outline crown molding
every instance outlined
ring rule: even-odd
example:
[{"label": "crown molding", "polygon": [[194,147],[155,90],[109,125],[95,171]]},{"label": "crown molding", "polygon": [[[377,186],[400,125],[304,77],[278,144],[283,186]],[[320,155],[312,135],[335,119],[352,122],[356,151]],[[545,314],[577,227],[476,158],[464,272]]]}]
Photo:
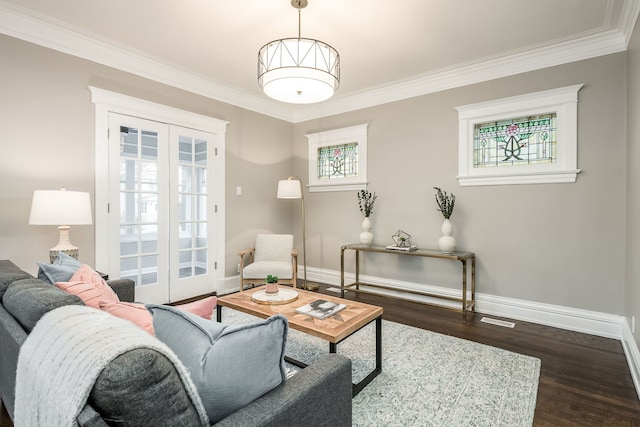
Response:
[{"label": "crown molding", "polygon": [[259,98],[252,95],[226,86],[168,64],[107,40],[102,40],[92,35],[86,34],[75,28],[71,28],[46,16],[0,1],[0,33],[64,53],[110,67],[219,101],[284,120],[291,121],[291,106]]},{"label": "crown molding", "polygon": [[640,0],[624,0],[622,18],[617,28],[591,32],[578,37],[522,50],[438,70],[420,75],[408,80],[395,82],[356,93],[336,97],[322,103],[306,106],[294,106],[264,99],[223,85],[135,51],[69,27],[48,17],[11,4],[0,2],[0,33],[162,83],[222,102],[293,123],[339,114],[436,92],[545,68],[619,52],[626,50],[640,10]]},{"label": "crown molding", "polygon": [[406,81],[394,83],[342,98],[336,97],[321,104],[296,110],[292,121],[298,122],[369,107],[419,96],[536,70],[619,52],[626,50],[627,40],[619,31],[610,30],[605,32],[589,35],[576,39],[534,48],[447,68],[440,69]]}]

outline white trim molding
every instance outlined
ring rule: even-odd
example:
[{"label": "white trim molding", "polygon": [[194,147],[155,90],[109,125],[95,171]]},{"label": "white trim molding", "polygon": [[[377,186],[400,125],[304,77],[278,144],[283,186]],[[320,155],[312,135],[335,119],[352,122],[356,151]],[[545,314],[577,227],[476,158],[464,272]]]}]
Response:
[{"label": "white trim molding", "polygon": [[[109,113],[116,113],[133,116],[168,124],[172,124],[216,134],[217,162],[214,179],[216,200],[225,201],[225,183],[226,128],[229,122],[212,117],[179,109],[92,86],[87,86],[91,93],[91,101],[95,107],[95,224],[107,224],[109,207],[109,176],[108,163],[104,160],[109,158]],[[217,232],[215,246],[216,259],[218,266],[215,273],[216,283],[224,278],[225,254],[225,208],[220,208],[215,218]],[[109,235],[108,228],[95,226],[95,265],[98,270],[108,271],[109,259]]]},{"label": "white trim molding", "polygon": [[628,323],[625,319],[622,330],[622,338],[621,340],[634,385],[639,398],[640,398],[640,351]]},{"label": "white trim molding", "polygon": [[[458,179],[461,186],[520,184],[557,183],[575,182],[577,175],[580,171],[577,167],[577,149],[578,145],[577,124],[577,112],[578,92],[584,85],[579,84],[571,86],[456,107],[459,117],[459,146]],[[484,123],[548,114],[555,114],[557,123],[557,159],[550,163],[534,164],[501,165],[490,167],[476,167],[474,156],[475,126]]]},{"label": "white trim molding", "polygon": [[[624,317],[622,316],[568,307],[535,302],[504,297],[481,293],[476,293],[476,311],[480,313],[540,324],[572,331],[621,340],[623,336]],[[391,279],[364,275],[360,274],[360,282],[382,285],[399,289],[396,291],[387,291],[400,295],[403,289],[425,291],[441,297],[460,297],[460,289],[417,283],[400,281]],[[336,286],[340,286],[340,272],[312,267],[307,267],[307,279],[309,280]],[[403,298],[420,302],[428,302],[447,307],[453,304],[458,307],[457,303],[450,303],[440,299],[433,299],[408,293],[402,293]],[[355,274],[345,272],[345,283],[351,283],[355,281]],[[387,290],[375,289],[383,295]]]}]

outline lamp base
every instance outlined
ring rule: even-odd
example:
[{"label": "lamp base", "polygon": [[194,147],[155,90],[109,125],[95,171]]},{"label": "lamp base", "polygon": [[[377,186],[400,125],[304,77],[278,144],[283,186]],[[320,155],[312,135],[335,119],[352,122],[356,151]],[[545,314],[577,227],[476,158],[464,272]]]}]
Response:
[{"label": "lamp base", "polygon": [[63,252],[68,255],[78,260],[79,254],[79,248],[71,244],[69,237],[69,226],[64,225],[58,227],[59,231],[59,241],[57,245],[49,250],[50,260],[51,264],[55,261],[58,256],[58,252]]},{"label": "lamp base", "polygon": [[59,252],[63,252],[68,255],[77,260],[79,257],[79,250],[78,248],[72,249],[61,249],[53,248],[49,250],[50,262],[51,263],[53,264],[56,259],[58,258],[59,254]]}]

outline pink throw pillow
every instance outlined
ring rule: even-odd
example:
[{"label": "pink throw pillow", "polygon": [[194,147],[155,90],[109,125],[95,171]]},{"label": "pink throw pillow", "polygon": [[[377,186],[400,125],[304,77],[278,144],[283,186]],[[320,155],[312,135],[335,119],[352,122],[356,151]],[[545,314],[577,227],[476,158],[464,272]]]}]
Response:
[{"label": "pink throw pillow", "polygon": [[[89,266],[84,263],[74,274],[70,279],[69,282],[75,282],[79,281],[94,285],[97,290],[102,294],[102,301],[115,302],[120,301],[117,295],[113,290],[99,274]],[[99,308],[97,305],[95,308]]]},{"label": "pink throw pillow", "polygon": [[103,293],[92,284],[81,281],[71,281],[69,282],[56,282],[55,286],[64,291],[70,294],[78,296],[86,305],[98,309],[100,301],[104,300]]},{"label": "pink throw pillow", "polygon": [[155,335],[153,324],[153,319],[151,313],[145,308],[144,304],[139,303],[117,302],[110,302],[102,301],[98,304],[100,309],[117,317],[128,320],[132,322],[150,334]]},{"label": "pink throw pillow", "polygon": [[209,320],[211,320],[213,310],[216,306],[217,302],[217,296],[213,296],[203,299],[199,300],[189,303],[178,305],[175,307],[199,316]]}]

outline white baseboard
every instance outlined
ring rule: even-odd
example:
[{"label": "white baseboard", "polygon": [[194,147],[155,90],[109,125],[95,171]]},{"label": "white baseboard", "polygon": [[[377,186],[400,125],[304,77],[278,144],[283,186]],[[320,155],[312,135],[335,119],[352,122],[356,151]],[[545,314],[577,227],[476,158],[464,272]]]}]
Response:
[{"label": "white baseboard", "polygon": [[[609,314],[567,307],[521,300],[481,293],[476,293],[476,311],[485,314],[530,322],[609,338],[622,339],[623,316]],[[457,289],[399,281],[391,279],[360,275],[360,280],[364,282],[383,285],[398,289],[421,290],[437,295],[460,297],[461,290]],[[307,279],[336,286],[340,286],[340,272],[336,271],[314,268],[307,268]],[[420,301],[436,302],[442,305],[449,305],[443,300],[431,299],[407,293],[404,298]],[[345,273],[345,282],[352,283],[356,276],[352,273]],[[400,292],[388,291],[397,295]],[[386,293],[381,289],[379,293]]]},{"label": "white baseboard", "polygon": [[625,354],[631,374],[638,397],[640,398],[640,352],[628,323],[625,318],[622,329],[623,337],[621,340]]},{"label": "white baseboard", "polygon": [[[621,341],[638,396],[640,397],[640,351],[627,322],[624,316],[516,299],[481,293],[476,293],[476,311],[480,313],[539,324],[582,333],[617,339]],[[373,284],[377,284],[399,289],[420,290],[443,296],[460,296],[460,290],[376,277],[360,275],[360,281]],[[310,267],[307,271],[307,280],[340,287],[340,272],[336,271]],[[219,287],[218,294],[233,292],[239,289],[239,276],[226,277]],[[411,300],[440,304],[444,306],[451,305],[444,300],[439,300],[408,293],[404,293],[402,297]],[[355,274],[345,272],[345,283],[355,282]],[[381,294],[401,295],[400,291],[376,289]],[[299,270],[299,279],[302,279],[302,266]]]},{"label": "white baseboard", "polygon": [[223,281],[218,281],[216,291],[217,295],[223,295],[234,292],[239,291],[240,287],[240,279],[239,275],[234,275],[236,276],[231,276],[225,277]]}]

